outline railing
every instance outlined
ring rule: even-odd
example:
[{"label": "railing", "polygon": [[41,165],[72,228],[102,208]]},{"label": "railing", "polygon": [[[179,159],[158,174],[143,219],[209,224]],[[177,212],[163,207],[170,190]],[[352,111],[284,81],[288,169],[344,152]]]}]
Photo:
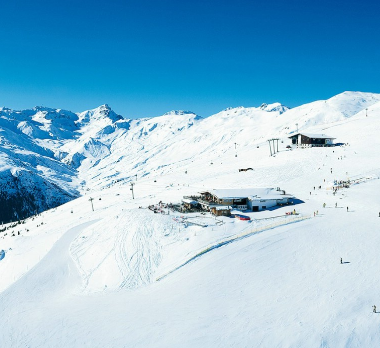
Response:
[{"label": "railing", "polygon": [[205,254],[213,250],[238,240],[245,238],[263,231],[275,228],[280,226],[305,220],[312,217],[309,215],[303,216],[299,216],[290,216],[284,220],[275,222],[274,223],[258,227],[251,229],[250,226],[243,230],[240,234],[233,236],[228,237],[208,246],[202,250],[196,253],[178,266],[155,279],[159,281],[167,276],[172,273]]},{"label": "railing", "polygon": [[304,148],[321,147],[332,147],[335,145],[333,144],[297,144],[297,148]]}]

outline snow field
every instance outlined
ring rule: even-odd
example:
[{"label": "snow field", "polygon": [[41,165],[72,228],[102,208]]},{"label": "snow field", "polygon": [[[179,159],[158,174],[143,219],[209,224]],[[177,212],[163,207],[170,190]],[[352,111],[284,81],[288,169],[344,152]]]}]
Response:
[{"label": "snow field", "polygon": [[[103,147],[90,149],[92,154],[79,169],[79,175],[84,181],[83,196],[13,228],[17,235],[0,233],[0,250],[7,251],[0,263],[0,313],[2,320],[0,346],[9,347],[271,347],[376,347],[380,345],[380,315],[372,313],[372,305],[379,305],[379,286],[376,274],[380,261],[376,247],[379,243],[379,207],[380,171],[379,159],[380,107],[376,100],[365,94],[347,94],[298,109],[276,114],[241,108],[228,110],[190,126],[194,116],[186,115],[185,131],[177,131],[184,126],[181,114],[172,124],[172,117],[133,122],[131,133],[104,134],[102,142],[112,153],[104,157]],[[176,222],[182,214],[155,214],[146,208],[161,201],[176,203],[184,195],[195,194],[204,188],[279,187],[296,196],[300,204],[257,213],[246,213],[257,220],[250,223],[222,217],[222,224],[207,216],[187,214],[188,220],[207,222],[207,227],[189,226]],[[171,273],[157,283],[156,278],[171,271],[203,249],[248,230],[277,220],[293,209],[312,219],[266,230],[211,251]],[[313,133],[325,132],[350,145],[341,147],[285,150],[289,140],[284,136],[295,123]],[[338,191],[335,196],[328,188],[333,180],[365,178],[361,183]],[[279,153],[270,158],[266,139],[280,134]],[[102,127],[85,126],[94,134],[110,123],[101,120]],[[84,132],[75,151],[90,140]],[[131,178],[135,183],[133,201],[129,184]],[[251,167],[253,171],[239,173],[237,169]],[[368,106],[369,118],[362,110]],[[82,114],[82,121],[91,116]],[[94,199],[92,212],[90,197]]]},{"label": "snow field", "polygon": [[[374,272],[380,262],[375,246],[379,242],[378,217],[366,205],[378,202],[375,193],[379,188],[379,180],[374,180],[347,190],[350,194],[344,198],[346,203],[356,207],[350,213],[341,208],[320,208],[320,216],[306,221],[273,229],[218,249],[185,266],[161,281],[133,291],[101,292],[90,294],[81,290],[79,273],[69,281],[64,270],[60,271],[58,256],[70,261],[68,239],[79,238],[97,227],[100,222],[74,229],[56,244],[58,249],[52,251],[39,264],[44,271],[23,278],[3,294],[2,303],[7,320],[3,328],[5,333],[12,329],[15,346],[22,346],[22,342],[32,346],[49,345],[49,337],[53,337],[58,346],[89,346],[99,347],[103,345],[159,347],[180,345],[185,347],[198,346],[276,346],[283,347],[323,345],[333,347],[377,346],[378,342],[379,318],[370,311],[378,298],[378,282]],[[44,306],[35,306],[35,299],[37,288],[43,299]],[[41,286],[48,283],[48,289],[41,292]],[[29,315],[14,315],[21,310]],[[7,337],[2,336],[2,342],[9,342]],[[50,264],[52,273],[45,273]],[[340,257],[347,263],[340,265]],[[28,285],[33,279],[33,289]],[[76,242],[71,245],[72,251]]]}]

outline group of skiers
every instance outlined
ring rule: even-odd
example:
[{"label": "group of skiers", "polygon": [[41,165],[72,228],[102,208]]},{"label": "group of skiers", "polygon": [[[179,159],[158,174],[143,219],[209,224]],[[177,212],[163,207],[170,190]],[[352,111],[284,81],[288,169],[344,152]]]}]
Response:
[{"label": "group of skiers", "polygon": [[[327,207],[326,206],[326,203],[323,203],[323,208]],[[338,206],[336,202],[335,204],[335,208],[339,207]],[[347,206],[346,209],[347,213],[349,210],[349,209]],[[380,216],[380,211],[379,213],[379,218]]]}]

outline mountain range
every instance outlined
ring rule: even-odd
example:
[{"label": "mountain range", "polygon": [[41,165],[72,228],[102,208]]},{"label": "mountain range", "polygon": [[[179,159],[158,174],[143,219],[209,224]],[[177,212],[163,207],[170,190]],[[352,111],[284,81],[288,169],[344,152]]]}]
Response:
[{"label": "mountain range", "polygon": [[209,117],[201,117],[190,111],[174,110],[157,117],[136,119],[129,119],[117,114],[106,104],[94,109],[78,113],[65,110],[43,107],[17,111],[6,108],[0,108],[0,206],[0,221],[5,222],[19,220],[72,200],[88,190],[108,187],[118,182],[159,175],[165,175],[175,168],[185,168],[195,160],[202,167],[203,159],[211,155],[216,159],[226,152],[240,151],[244,148],[261,146],[271,137],[283,137],[297,130],[312,131],[314,127],[353,119],[364,110],[380,107],[380,95],[372,93],[345,92],[326,100],[317,101],[290,109],[280,103],[264,104],[258,107],[241,107],[229,108]]}]

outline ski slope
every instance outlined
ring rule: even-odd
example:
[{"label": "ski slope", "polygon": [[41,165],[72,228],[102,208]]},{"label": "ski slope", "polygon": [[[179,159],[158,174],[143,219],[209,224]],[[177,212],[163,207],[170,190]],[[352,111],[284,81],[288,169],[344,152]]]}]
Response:
[{"label": "ski slope", "polygon": [[[304,131],[330,134],[346,145],[341,147],[286,150],[289,142],[285,128],[301,122],[303,111],[298,114],[293,109],[273,115],[264,110],[231,109],[209,118],[194,120],[195,114],[169,114],[158,120],[148,120],[158,133],[156,138],[141,133],[146,142],[122,131],[109,145],[110,155],[100,151],[97,165],[79,169],[88,184],[81,197],[30,218],[0,233],[0,310],[1,320],[0,347],[339,347],[376,347],[380,345],[380,314],[372,312],[372,305],[380,306],[380,290],[376,272],[380,265],[380,258],[376,247],[379,243],[380,141],[380,104],[369,94],[349,94],[314,105],[315,123]],[[280,187],[301,201],[295,205],[256,213],[248,212],[251,222],[222,217],[217,219],[196,213],[184,215],[179,213],[154,214],[147,206],[180,201],[183,195],[195,194],[206,188],[231,188],[236,187]],[[264,134],[280,136],[279,152],[270,158]],[[340,190],[334,196],[330,188],[333,180],[355,180],[356,184]],[[132,198],[128,180],[108,179],[114,169],[120,172],[115,178],[138,175]],[[177,117],[178,127],[185,120],[186,130],[170,135],[171,117]],[[295,222],[287,219],[286,213],[294,209],[305,219]],[[324,104],[332,104],[337,111],[332,117],[324,109]],[[128,152],[121,150],[126,138],[132,142]],[[252,112],[263,118],[256,128]],[[129,175],[119,170],[128,161]],[[239,168],[253,167],[254,171],[238,172]],[[81,122],[88,122],[91,114],[80,117]],[[258,133],[251,137],[249,123]],[[241,123],[231,116],[236,110]],[[291,111],[291,120],[282,119]]]},{"label": "ski slope", "polygon": [[[379,188],[379,180],[374,180],[349,189],[349,194],[340,201],[353,206],[348,213],[342,204],[334,208],[333,199],[327,200],[327,208],[321,209],[318,217],[299,223],[273,229],[228,245],[206,255],[180,269],[164,279],[136,290],[100,291],[89,295],[83,289],[83,280],[69,253],[70,245],[81,233],[94,227],[100,222],[94,222],[86,228],[86,224],[81,224],[65,233],[46,256],[27,274],[1,294],[2,320],[1,341],[4,346],[50,346],[53,341],[55,346],[121,346],[166,347],[180,345],[185,347],[198,346],[272,346],[291,347],[295,346],[366,347],[377,346],[379,342],[378,330],[380,317],[371,312],[371,307],[378,299],[378,281],[374,271],[380,266],[378,254],[373,245],[379,244],[378,217],[374,209],[368,209],[368,203],[378,203],[375,193]],[[345,263],[341,265],[339,261],[341,256]]]}]

